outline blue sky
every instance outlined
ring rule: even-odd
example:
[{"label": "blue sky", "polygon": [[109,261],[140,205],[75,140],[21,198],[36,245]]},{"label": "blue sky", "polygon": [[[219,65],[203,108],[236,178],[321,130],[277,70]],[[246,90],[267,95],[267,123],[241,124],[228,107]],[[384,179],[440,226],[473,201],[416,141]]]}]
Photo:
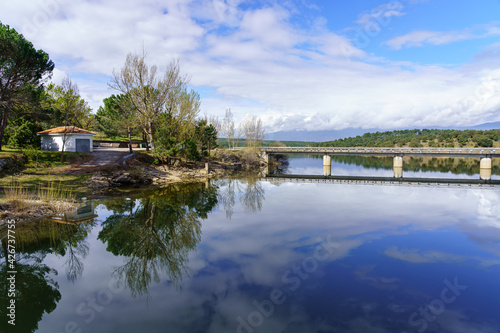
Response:
[{"label": "blue sky", "polygon": [[469,126],[500,120],[500,0],[459,1],[443,0],[358,1],[322,0],[160,0],[138,1],[101,0],[83,1],[55,0],[20,0],[0,3],[0,21],[23,33],[38,48],[45,50],[57,64],[52,80],[59,84],[64,76],[70,76],[79,86],[81,93],[95,110],[101,105],[102,99],[115,92],[107,87],[112,71],[120,69],[128,52],[137,52],[144,44],[148,53],[148,62],[163,68],[174,58],[180,58],[182,70],[191,76],[191,87],[200,92],[202,99],[201,114],[223,116],[225,109],[231,108],[238,122],[248,113],[261,117],[268,132],[288,130],[335,130],[349,128],[379,128],[386,129],[406,127]]}]

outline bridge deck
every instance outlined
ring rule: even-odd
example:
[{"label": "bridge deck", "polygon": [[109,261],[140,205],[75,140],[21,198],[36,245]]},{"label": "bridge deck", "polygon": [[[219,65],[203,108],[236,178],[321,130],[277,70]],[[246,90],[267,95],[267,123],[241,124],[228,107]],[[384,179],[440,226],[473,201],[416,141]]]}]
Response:
[{"label": "bridge deck", "polygon": [[500,157],[500,148],[401,148],[379,147],[263,147],[259,150],[268,154],[314,154],[337,155],[355,155],[378,156],[431,156],[462,157]]}]

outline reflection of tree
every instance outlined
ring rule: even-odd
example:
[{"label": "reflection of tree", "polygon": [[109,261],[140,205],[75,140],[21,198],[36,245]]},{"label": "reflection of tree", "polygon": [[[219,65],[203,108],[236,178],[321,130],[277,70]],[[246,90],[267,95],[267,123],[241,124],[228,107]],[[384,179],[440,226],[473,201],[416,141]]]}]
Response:
[{"label": "reflection of tree", "polygon": [[114,254],[126,257],[124,265],[117,268],[115,272],[119,279],[130,287],[133,296],[148,294],[149,286],[152,281],[160,282],[160,272],[166,272],[174,285],[179,285],[183,274],[187,272],[187,258],[190,251],[195,249],[201,238],[201,228],[200,219],[205,219],[207,215],[217,204],[216,186],[205,189],[204,184],[193,184],[176,187],[171,186],[161,191],[139,199],[135,202],[123,199],[121,207],[115,202],[116,212],[103,223],[103,229],[99,234],[98,238],[107,243],[107,250]]},{"label": "reflection of tree", "polygon": [[220,187],[218,191],[218,200],[222,205],[226,213],[226,218],[230,220],[234,212],[234,206],[238,197],[246,212],[252,213],[256,213],[261,211],[263,203],[265,199],[265,192],[259,179],[255,177],[247,177],[241,180],[227,179],[219,180],[217,183]]},{"label": "reflection of tree", "polygon": [[24,259],[17,262],[15,280],[16,290],[15,301],[16,315],[15,326],[8,324],[9,317],[7,317],[8,310],[7,308],[11,298],[8,295],[8,283],[7,279],[11,274],[6,273],[10,270],[5,263],[0,266],[0,278],[5,286],[0,293],[0,316],[2,319],[0,322],[0,332],[33,332],[37,330],[38,324],[44,313],[50,313],[55,309],[58,302],[61,298],[61,294],[58,290],[58,285],[49,275],[58,273],[41,263],[44,256],[34,256],[24,256]]},{"label": "reflection of tree", "polygon": [[239,190],[239,186],[240,182],[236,180],[232,179],[223,179],[218,182],[220,187],[218,193],[218,200],[222,205],[226,213],[226,218],[231,219],[234,212],[234,207],[236,200],[236,190]]},{"label": "reflection of tree", "polygon": [[271,163],[270,167],[271,167],[270,173],[273,174],[287,174],[289,170],[289,156],[285,154],[273,154],[271,158],[270,159]]},{"label": "reflection of tree", "polygon": [[91,222],[77,225],[56,223],[51,221],[40,221],[35,223],[21,224],[17,225],[15,230],[16,250],[16,309],[16,326],[8,325],[6,318],[7,303],[11,299],[8,295],[7,272],[12,270],[7,267],[8,258],[7,231],[4,227],[0,232],[0,237],[3,250],[0,254],[0,258],[4,259],[0,267],[0,278],[4,286],[0,294],[0,314],[2,318],[0,326],[0,332],[33,332],[37,330],[38,324],[44,313],[49,313],[53,311],[61,297],[58,288],[58,284],[49,276],[57,275],[57,271],[43,264],[44,257],[50,253],[63,256],[67,256],[65,265],[68,279],[73,281],[83,272],[83,260],[88,252],[88,245],[85,241],[89,231],[95,224]]},{"label": "reflection of tree", "polygon": [[[404,159],[403,168],[404,171],[437,171],[446,173],[474,175],[479,173],[479,159],[475,158],[459,158],[437,157],[409,157]],[[391,170],[393,167],[393,157],[362,156],[340,155],[332,155],[332,162],[361,166],[372,169],[384,169]],[[492,174],[500,175],[500,164],[493,159]],[[288,166],[278,166],[272,173],[279,174],[285,173]],[[302,155],[309,158],[320,159],[323,155]]]},{"label": "reflection of tree", "polygon": [[240,202],[241,202],[246,212],[256,213],[261,211],[263,202],[266,198],[264,196],[265,192],[260,181],[256,178],[246,178],[246,185],[243,194],[240,198]]}]

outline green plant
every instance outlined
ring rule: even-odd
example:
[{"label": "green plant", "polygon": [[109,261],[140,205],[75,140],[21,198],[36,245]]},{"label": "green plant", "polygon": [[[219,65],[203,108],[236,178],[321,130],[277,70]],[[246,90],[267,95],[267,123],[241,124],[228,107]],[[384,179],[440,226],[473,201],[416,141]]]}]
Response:
[{"label": "green plant", "polygon": [[12,181],[9,185],[5,187],[4,194],[4,201],[9,205],[14,212],[21,213],[37,207],[43,206],[49,209],[52,213],[57,214],[63,213],[75,207],[75,201],[73,192],[60,184],[56,184],[53,182],[49,183],[48,187],[37,186],[34,188],[23,187],[18,181]]},{"label": "green plant", "polygon": [[40,156],[42,152],[38,147],[34,146],[29,146],[22,151],[25,156],[27,157],[30,162],[35,162],[35,169],[39,168],[38,167],[38,161]]}]

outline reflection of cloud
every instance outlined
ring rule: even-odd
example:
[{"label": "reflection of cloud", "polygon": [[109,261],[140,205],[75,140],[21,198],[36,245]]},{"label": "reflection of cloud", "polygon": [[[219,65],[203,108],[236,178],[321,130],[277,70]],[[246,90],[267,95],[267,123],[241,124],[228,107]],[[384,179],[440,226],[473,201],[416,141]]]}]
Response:
[{"label": "reflection of cloud", "polygon": [[370,273],[375,267],[375,265],[371,265],[369,266],[363,266],[358,268],[354,273],[357,278],[368,283],[373,287],[380,289],[394,290],[397,289],[397,283],[401,280],[397,278],[378,277],[370,274]]},{"label": "reflection of cloud", "polygon": [[476,196],[478,200],[478,219],[482,227],[483,226],[492,226],[500,229],[500,196],[498,192],[494,191],[483,191],[477,190],[472,192],[474,196]]},{"label": "reflection of cloud", "polygon": [[449,263],[457,263],[464,262],[470,260],[475,260],[479,261],[481,266],[487,267],[496,265],[500,265],[500,260],[480,258],[482,257],[463,256],[447,253],[439,251],[430,251],[419,253],[419,249],[401,249],[401,251],[398,247],[395,246],[388,248],[385,252],[386,255],[392,258],[401,260],[406,261],[412,263],[436,263],[440,262]]}]

